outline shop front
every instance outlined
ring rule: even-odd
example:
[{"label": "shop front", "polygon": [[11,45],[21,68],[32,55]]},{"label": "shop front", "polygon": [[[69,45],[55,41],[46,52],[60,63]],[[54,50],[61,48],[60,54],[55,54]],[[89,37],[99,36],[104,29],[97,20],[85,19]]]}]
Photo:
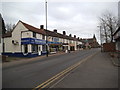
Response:
[{"label": "shop front", "polygon": [[69,44],[67,43],[63,43],[63,51],[69,51],[70,49]]},{"label": "shop front", "polygon": [[42,55],[46,53],[46,41],[44,40],[33,38],[21,38],[21,50],[24,56],[28,57],[32,57]]},{"label": "shop front", "polygon": [[53,52],[63,51],[62,50],[62,43],[60,42],[50,42],[49,40],[48,44],[50,53]]},{"label": "shop front", "polygon": [[75,51],[75,45],[73,44],[69,44],[70,48],[70,51]]}]

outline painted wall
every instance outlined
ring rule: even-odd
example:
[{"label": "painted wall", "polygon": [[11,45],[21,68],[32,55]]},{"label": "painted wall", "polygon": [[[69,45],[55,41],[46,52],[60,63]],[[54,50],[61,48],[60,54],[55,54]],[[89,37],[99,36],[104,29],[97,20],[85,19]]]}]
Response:
[{"label": "painted wall", "polygon": [[29,31],[25,32],[22,32],[22,38],[32,38],[33,36],[33,32]]},{"label": "painted wall", "polygon": [[59,38],[59,42],[63,42],[63,39],[61,38]]},{"label": "painted wall", "polygon": [[[12,33],[12,37],[4,38],[5,48],[5,52],[14,52],[12,53],[17,52],[21,52],[21,47],[22,49],[21,44],[21,31],[27,31],[27,28],[20,22],[18,22],[17,26],[15,28]],[[15,46],[12,42],[12,40],[14,40],[18,42],[17,46],[16,44]]]},{"label": "painted wall", "polygon": [[42,39],[42,34],[40,34],[36,33],[36,38],[38,39]]}]

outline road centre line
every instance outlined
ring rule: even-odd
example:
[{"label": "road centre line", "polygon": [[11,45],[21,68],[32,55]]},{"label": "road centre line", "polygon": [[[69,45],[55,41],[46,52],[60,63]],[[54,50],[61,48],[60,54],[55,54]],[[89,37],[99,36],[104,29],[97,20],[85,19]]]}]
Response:
[{"label": "road centre line", "polygon": [[90,58],[96,55],[98,52],[95,53],[85,58],[73,65],[64,70],[51,78],[39,85],[32,90],[40,89],[39,90],[46,87],[50,84],[58,79],[71,71],[77,67],[82,63],[89,59]]}]

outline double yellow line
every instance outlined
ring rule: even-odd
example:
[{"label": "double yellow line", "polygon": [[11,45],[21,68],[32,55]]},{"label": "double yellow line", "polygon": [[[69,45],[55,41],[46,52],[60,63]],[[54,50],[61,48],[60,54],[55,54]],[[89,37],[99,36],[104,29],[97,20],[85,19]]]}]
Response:
[{"label": "double yellow line", "polygon": [[97,54],[98,53],[94,53],[94,54],[89,56],[77,63],[69,67],[56,75],[44,82],[33,89],[34,90],[38,89],[39,90],[46,87],[50,84],[58,79],[71,71],[77,67],[83,62],[87,60]]}]

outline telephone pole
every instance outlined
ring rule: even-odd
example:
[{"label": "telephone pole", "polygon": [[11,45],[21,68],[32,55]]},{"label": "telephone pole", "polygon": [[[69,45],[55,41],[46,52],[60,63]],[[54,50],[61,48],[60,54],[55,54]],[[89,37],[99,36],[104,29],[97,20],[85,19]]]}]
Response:
[{"label": "telephone pole", "polygon": [[45,11],[46,23],[46,57],[48,57],[48,48],[47,35],[47,0],[45,0]]},{"label": "telephone pole", "polygon": [[101,31],[102,27],[101,26],[97,26],[100,30],[100,40],[101,48],[101,53],[102,51],[102,46],[103,48],[102,43]]}]

